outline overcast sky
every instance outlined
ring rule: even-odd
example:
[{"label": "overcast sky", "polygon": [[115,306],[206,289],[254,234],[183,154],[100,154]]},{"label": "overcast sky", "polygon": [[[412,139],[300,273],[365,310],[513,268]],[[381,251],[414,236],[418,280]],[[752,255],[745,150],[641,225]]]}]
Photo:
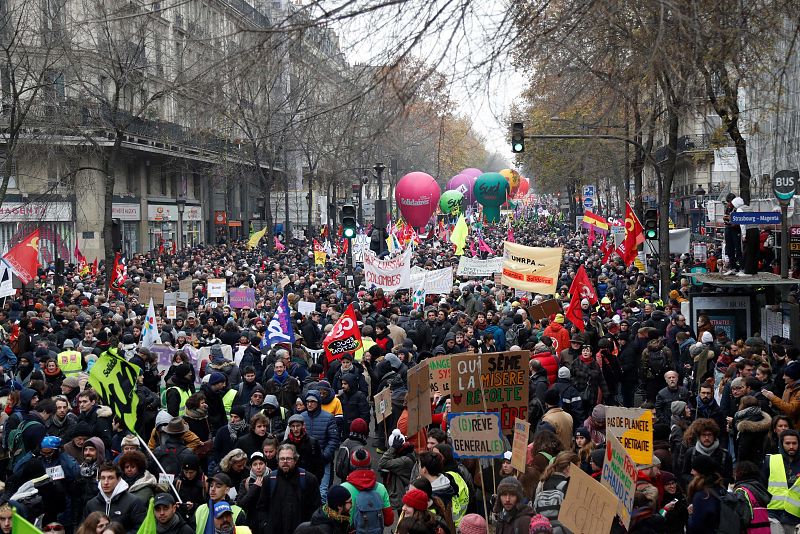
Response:
[{"label": "overcast sky", "polygon": [[[444,16],[438,26],[424,32],[424,36],[414,47],[412,54],[430,63],[438,62],[437,69],[451,79],[450,90],[451,97],[458,102],[460,111],[471,118],[476,129],[486,140],[487,149],[501,154],[509,164],[513,161],[508,134],[508,114],[514,99],[518,97],[525,84],[522,73],[515,71],[506,57],[486,64],[487,52],[511,30],[502,27],[506,2],[476,0],[461,3],[468,6],[459,24],[454,24],[455,16]],[[442,1],[431,0],[423,8],[414,0],[410,0],[406,7],[393,13],[386,11],[376,15],[359,17],[337,27],[342,47],[350,63],[384,64],[389,54],[396,54],[399,47],[393,43],[401,43],[411,35],[417,34],[426,15],[443,5]]]}]

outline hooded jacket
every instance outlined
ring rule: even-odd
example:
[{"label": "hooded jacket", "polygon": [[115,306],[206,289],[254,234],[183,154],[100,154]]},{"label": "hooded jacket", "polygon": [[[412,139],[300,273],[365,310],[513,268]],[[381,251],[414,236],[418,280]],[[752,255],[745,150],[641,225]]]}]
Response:
[{"label": "hooded jacket", "polygon": [[495,534],[519,534],[529,532],[530,520],[536,513],[530,505],[526,503],[518,502],[510,511],[506,512],[500,503],[501,501],[498,497],[495,507],[497,514],[497,520]]},{"label": "hooded jacket", "polygon": [[84,511],[84,516],[96,511],[106,514],[112,521],[121,523],[129,534],[135,534],[146,517],[146,507],[142,501],[127,491],[129,487],[125,481],[120,479],[111,496],[107,496],[103,493],[99,481],[98,486],[100,493],[95,497],[87,502]]},{"label": "hooded jacket", "polygon": [[[543,334],[553,339],[554,347],[557,353],[570,348],[570,335],[566,328],[561,323],[551,322],[545,329]],[[579,356],[579,352],[575,357]]]},{"label": "hooded jacket", "polygon": [[[318,441],[321,449],[323,463],[327,463],[332,460],[340,443],[338,428],[334,416],[323,410],[319,406],[312,412],[308,410],[301,413],[305,423],[306,432]],[[319,402],[319,395],[314,389],[307,394],[314,396]]]},{"label": "hooded jacket", "polygon": [[394,514],[391,506],[388,492],[383,484],[377,481],[377,476],[374,470],[368,469],[356,469],[349,474],[346,481],[342,485],[350,493],[353,503],[350,514],[352,523],[354,522],[355,516],[358,512],[356,504],[358,494],[363,491],[375,490],[382,499],[383,503],[383,510],[384,526],[388,527],[392,525],[394,521]]},{"label": "hooded jacket", "polygon": [[407,442],[398,449],[389,446],[386,451],[379,459],[378,467],[384,476],[384,480],[388,486],[390,497],[390,502],[393,508],[398,509],[402,507],[402,499],[407,489],[410,482],[412,470],[415,465],[414,447],[413,443]]},{"label": "hooded jacket", "polygon": [[747,461],[760,462],[764,456],[764,452],[765,438],[770,430],[772,419],[769,414],[759,409],[758,405],[738,411],[734,418],[734,423],[737,433],[736,444],[737,450],[736,457],[737,461]]}]

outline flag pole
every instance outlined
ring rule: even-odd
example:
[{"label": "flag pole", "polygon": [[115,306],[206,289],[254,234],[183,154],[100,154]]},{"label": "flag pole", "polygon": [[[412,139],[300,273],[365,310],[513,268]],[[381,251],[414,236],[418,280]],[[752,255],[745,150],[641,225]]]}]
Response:
[{"label": "flag pole", "polygon": [[179,494],[173,482],[170,478],[170,474],[168,474],[160,463],[156,458],[146,442],[142,438],[139,434],[134,432],[134,434],[140,442],[144,449],[150,456],[158,467],[161,472],[165,474],[168,482],[176,497],[178,503],[183,503]]}]

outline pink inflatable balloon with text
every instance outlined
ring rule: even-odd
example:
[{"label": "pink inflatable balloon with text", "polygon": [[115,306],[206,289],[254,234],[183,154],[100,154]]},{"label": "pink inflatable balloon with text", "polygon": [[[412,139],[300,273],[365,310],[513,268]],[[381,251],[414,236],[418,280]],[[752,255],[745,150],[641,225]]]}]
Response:
[{"label": "pink inflatable balloon with text", "polygon": [[431,175],[423,172],[412,172],[402,177],[395,188],[395,199],[405,220],[413,227],[420,228],[425,226],[436,208],[441,194],[439,186]]}]

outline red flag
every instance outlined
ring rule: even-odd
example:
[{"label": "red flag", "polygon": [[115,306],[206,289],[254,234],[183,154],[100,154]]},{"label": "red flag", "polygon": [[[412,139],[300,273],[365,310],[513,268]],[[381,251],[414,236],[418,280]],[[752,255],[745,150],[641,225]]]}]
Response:
[{"label": "red flag", "polygon": [[601,243],[600,249],[603,254],[602,261],[601,259],[601,264],[606,264],[610,256],[614,251],[613,240],[610,243],[605,235],[604,237],[602,244]]},{"label": "red flag", "polygon": [[570,288],[569,292],[572,296],[570,304],[564,316],[580,330],[584,331],[584,325],[581,307],[581,301],[586,298],[592,305],[596,305],[598,301],[596,292],[587,274],[583,265],[581,265],[578,270]]},{"label": "red flag", "polygon": [[17,276],[26,284],[36,277],[37,271],[39,264],[39,244],[40,230],[37,228],[5,254],[3,258],[9,265]]},{"label": "red flag", "polygon": [[589,226],[588,240],[587,243],[591,248],[595,240],[595,233],[594,226]]},{"label": "red flag", "polygon": [[637,256],[637,246],[644,242],[643,227],[637,217],[630,204],[626,201],[625,232],[625,237],[623,241],[616,250],[617,254],[621,257],[624,263],[628,266],[633,263]]},{"label": "red flag", "polygon": [[93,263],[91,270],[91,276],[96,277],[98,273],[98,258],[96,258]]},{"label": "red flag", "polygon": [[87,268],[87,261],[80,251],[76,242],[74,249],[74,254],[77,266],[77,270],[79,274],[84,274],[84,272]]},{"label": "red flag", "polygon": [[327,361],[330,362],[340,359],[343,354],[347,352],[353,353],[358,360],[363,356],[363,346],[360,331],[357,325],[357,321],[352,302],[335,324],[332,330],[325,338],[323,342],[323,346],[326,354]]},{"label": "red flag", "polygon": [[507,239],[505,239],[509,242],[515,243],[515,240],[512,228],[509,225],[507,232]]},{"label": "red flag", "polygon": [[127,280],[127,272],[126,261],[124,257],[121,253],[117,252],[115,255],[114,263],[109,284],[109,288],[122,294],[127,295],[127,291],[124,287],[124,285]]}]

